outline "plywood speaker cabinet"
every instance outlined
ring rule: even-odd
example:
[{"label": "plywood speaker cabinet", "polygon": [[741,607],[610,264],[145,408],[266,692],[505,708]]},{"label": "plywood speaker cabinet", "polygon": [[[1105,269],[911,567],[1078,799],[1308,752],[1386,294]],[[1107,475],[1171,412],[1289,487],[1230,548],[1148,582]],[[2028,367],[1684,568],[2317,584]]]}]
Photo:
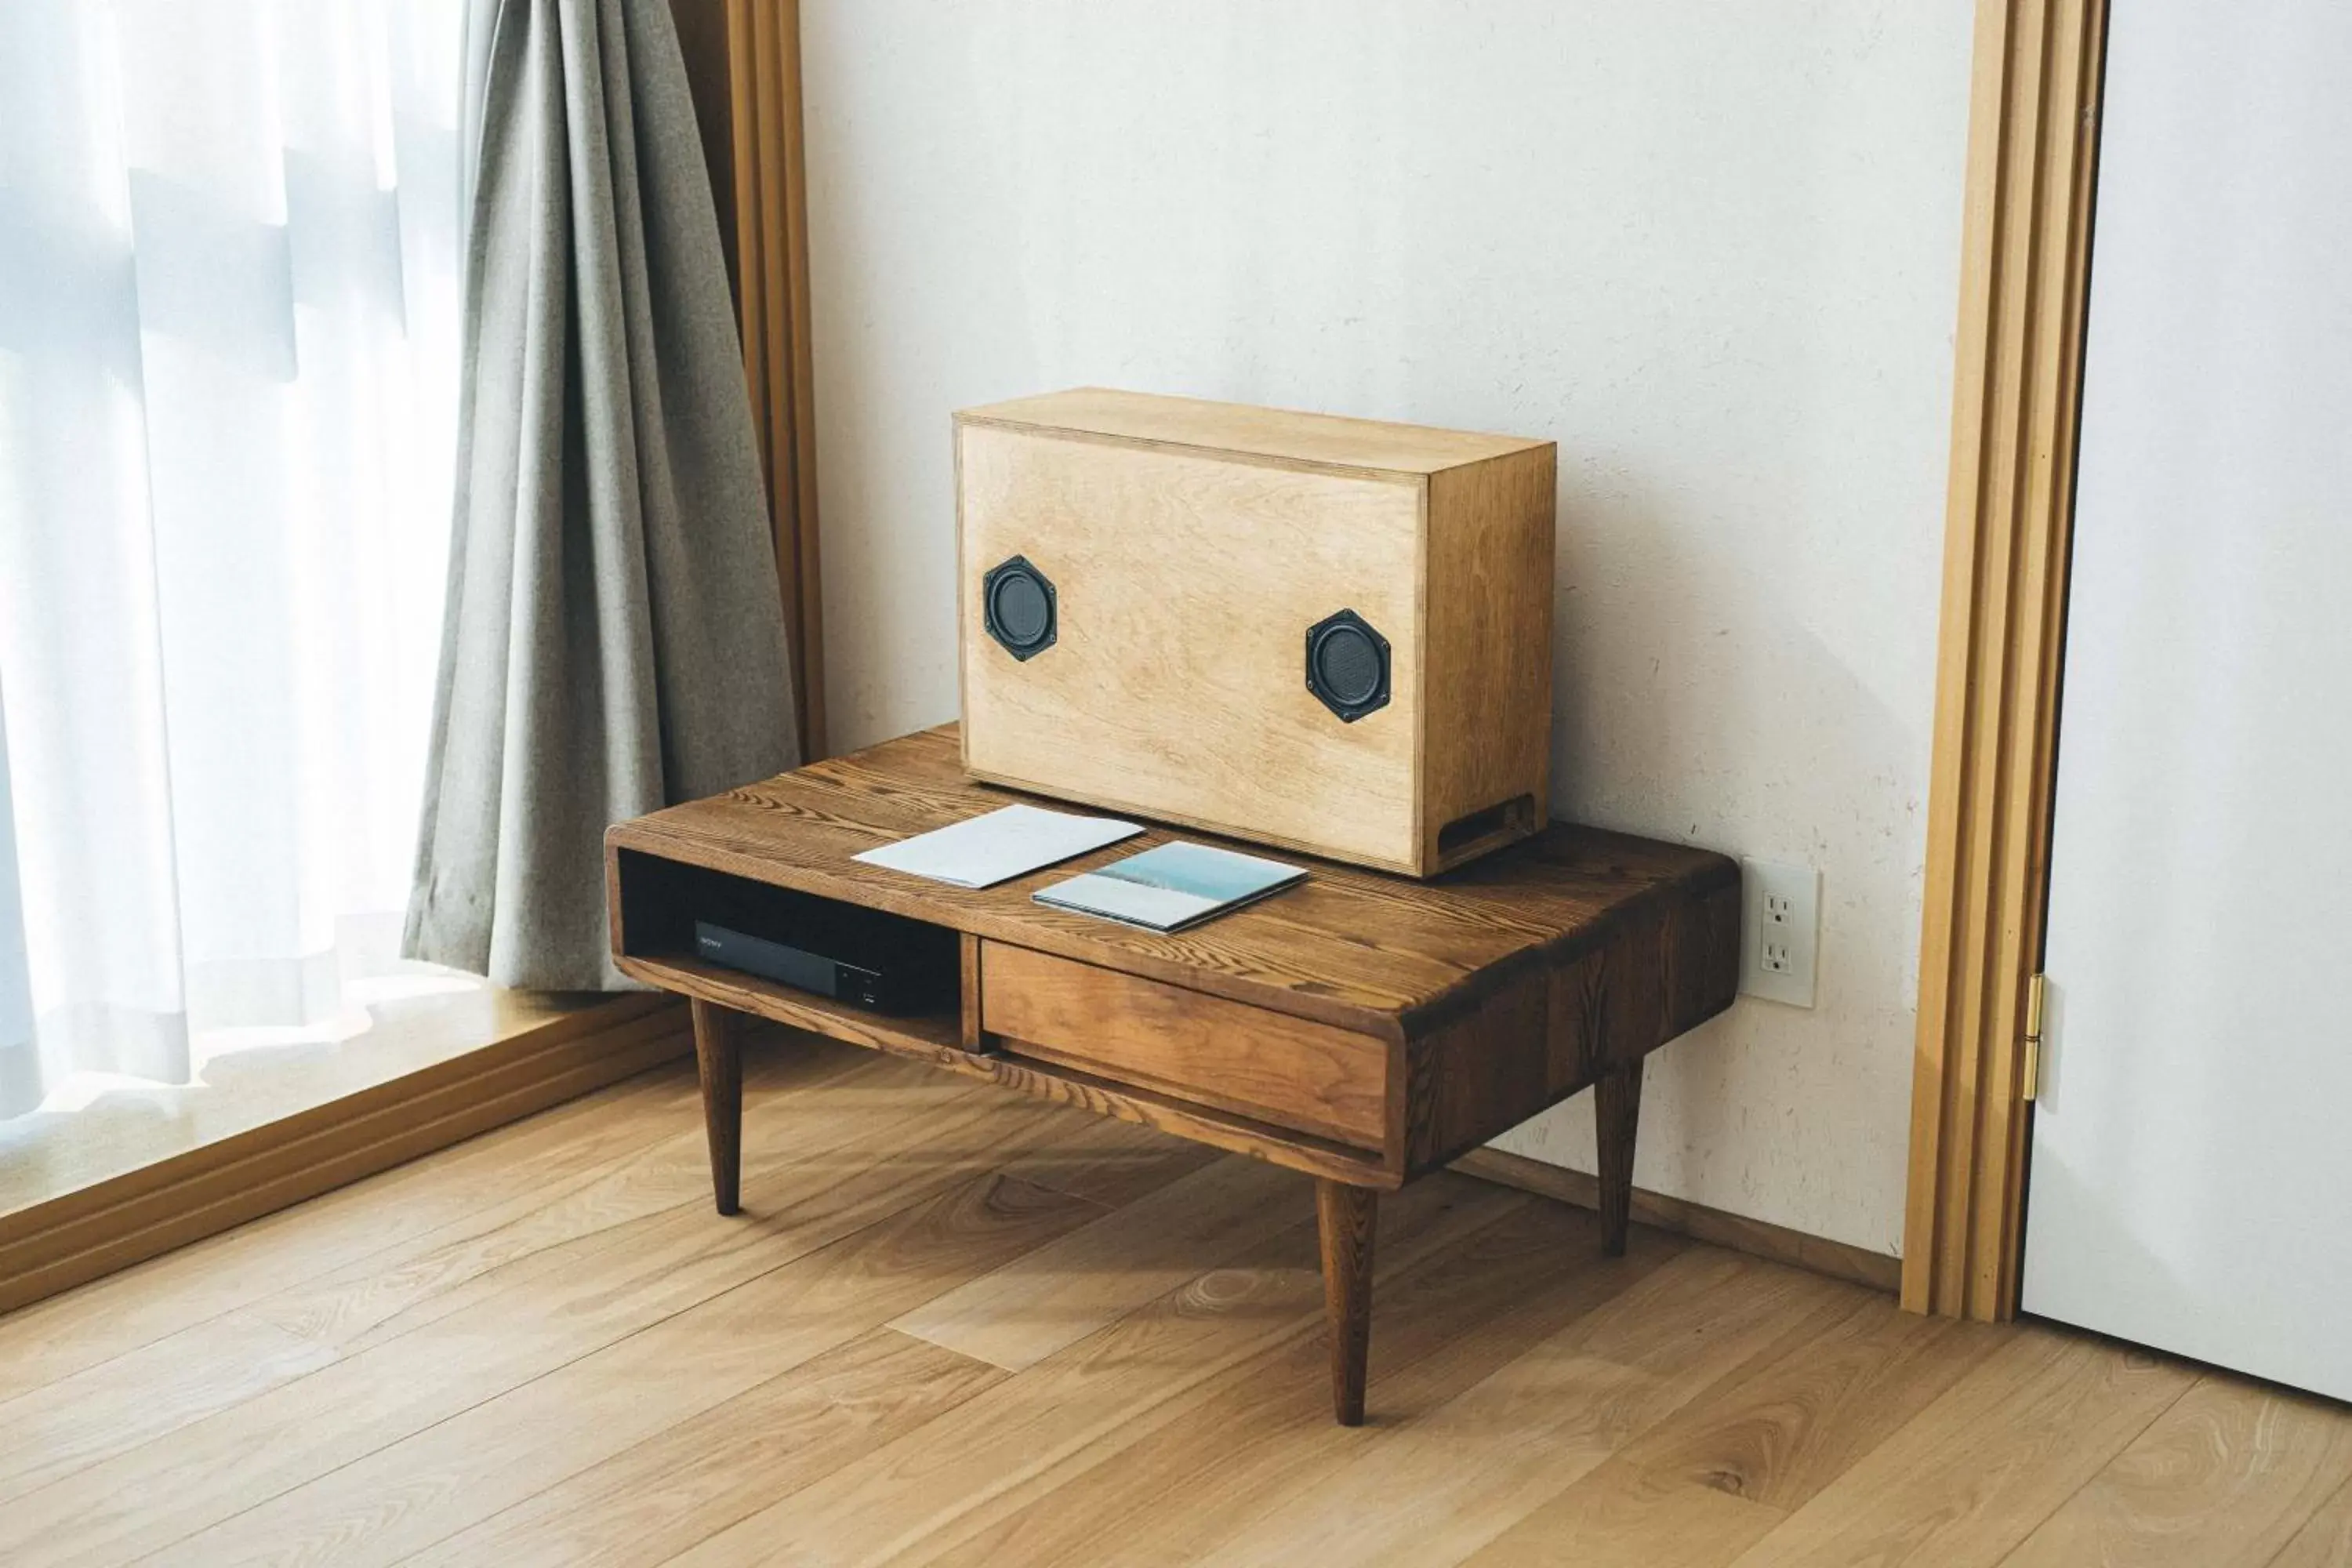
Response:
[{"label": "plywood speaker cabinet", "polygon": [[1548,816],[1556,454],[1551,443],[1085,388],[972,409],[956,415],[964,765],[977,778],[1408,875],[1430,876],[1536,831]]}]

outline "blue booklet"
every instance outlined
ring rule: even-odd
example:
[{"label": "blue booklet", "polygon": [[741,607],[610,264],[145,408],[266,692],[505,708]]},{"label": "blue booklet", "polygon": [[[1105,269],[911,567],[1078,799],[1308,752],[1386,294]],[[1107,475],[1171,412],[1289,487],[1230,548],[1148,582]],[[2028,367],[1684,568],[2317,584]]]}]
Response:
[{"label": "blue booklet", "polygon": [[1159,932],[1175,931],[1296,884],[1307,875],[1304,868],[1196,844],[1169,843],[1038,890],[1033,896],[1037,902],[1098,916]]}]

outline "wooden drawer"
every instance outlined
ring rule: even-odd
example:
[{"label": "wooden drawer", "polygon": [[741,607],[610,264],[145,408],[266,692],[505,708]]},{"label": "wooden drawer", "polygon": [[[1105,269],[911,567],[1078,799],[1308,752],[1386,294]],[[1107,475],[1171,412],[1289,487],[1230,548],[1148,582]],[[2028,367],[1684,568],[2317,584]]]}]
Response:
[{"label": "wooden drawer", "polygon": [[1016,1051],[1360,1147],[1379,1149],[1384,1141],[1388,1049],[1372,1037],[993,942],[981,943],[982,1027]]}]

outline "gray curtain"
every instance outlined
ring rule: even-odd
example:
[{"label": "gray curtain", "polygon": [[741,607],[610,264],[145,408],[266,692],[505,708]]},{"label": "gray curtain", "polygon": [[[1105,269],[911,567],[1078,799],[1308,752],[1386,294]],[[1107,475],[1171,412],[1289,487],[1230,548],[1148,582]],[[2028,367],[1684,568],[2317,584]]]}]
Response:
[{"label": "gray curtain", "polygon": [[601,836],[609,823],[780,772],[797,762],[781,600],[742,365],[709,180],[668,0],[475,0],[468,19],[469,230],[463,397],[448,605],[415,882],[404,950],[515,986],[608,990],[625,985],[607,955]]}]

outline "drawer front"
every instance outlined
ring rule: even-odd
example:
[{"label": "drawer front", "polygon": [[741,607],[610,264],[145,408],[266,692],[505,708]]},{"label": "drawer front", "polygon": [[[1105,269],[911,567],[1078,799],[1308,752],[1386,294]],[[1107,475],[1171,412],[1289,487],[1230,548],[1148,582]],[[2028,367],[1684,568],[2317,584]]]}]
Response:
[{"label": "drawer front", "polygon": [[1013,1050],[1359,1147],[1379,1150],[1383,1143],[1388,1051],[1375,1037],[989,941],[981,945],[982,1025]]}]

